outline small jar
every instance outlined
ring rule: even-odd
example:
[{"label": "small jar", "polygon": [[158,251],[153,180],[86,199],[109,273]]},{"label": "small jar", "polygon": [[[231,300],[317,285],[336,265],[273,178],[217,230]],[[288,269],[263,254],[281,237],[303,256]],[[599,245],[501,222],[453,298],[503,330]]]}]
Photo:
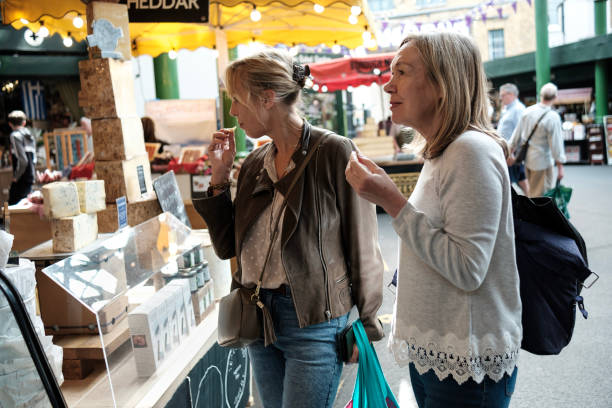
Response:
[{"label": "small jar", "polygon": [[201,262],[200,268],[202,271],[203,276],[203,280],[204,282],[208,282],[211,279],[210,272],[208,264],[208,261],[205,259],[203,259],[202,264]]},{"label": "small jar", "polygon": [[192,252],[193,256],[193,264],[196,265],[200,264],[202,260],[201,253],[201,247],[200,245],[196,245],[190,252]]},{"label": "small jar", "polygon": [[203,287],[205,283],[204,276],[204,271],[202,265],[200,265],[197,267],[193,269],[196,270],[196,277],[197,287],[199,288]]},{"label": "small jar", "polygon": [[178,275],[177,273],[177,278],[182,279],[188,279],[189,281],[190,291],[193,293],[197,291],[198,287],[197,282],[196,271],[191,268],[179,268]]}]

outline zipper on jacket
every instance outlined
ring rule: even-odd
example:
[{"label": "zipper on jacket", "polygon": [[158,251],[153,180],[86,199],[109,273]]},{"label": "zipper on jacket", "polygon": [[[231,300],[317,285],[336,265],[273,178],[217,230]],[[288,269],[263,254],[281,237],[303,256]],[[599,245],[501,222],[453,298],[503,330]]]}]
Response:
[{"label": "zipper on jacket", "polygon": [[317,181],[318,173],[318,165],[319,147],[317,147],[317,151],[315,161],[315,188],[314,186],[315,194],[315,201],[317,210],[318,218],[318,240],[319,252],[321,263],[323,268],[325,285],[326,308],[325,312],[328,322],[330,322],[332,314],[331,309],[330,295],[329,290],[328,273],[326,265],[324,259],[322,249],[322,239],[321,222],[322,216],[320,207],[318,189],[316,185]]}]

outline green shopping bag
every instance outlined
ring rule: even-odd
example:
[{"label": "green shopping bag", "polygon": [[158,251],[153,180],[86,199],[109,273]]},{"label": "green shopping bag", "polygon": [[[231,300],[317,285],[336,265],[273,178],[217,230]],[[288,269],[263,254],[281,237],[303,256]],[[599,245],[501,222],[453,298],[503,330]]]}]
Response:
[{"label": "green shopping bag", "polygon": [[556,186],[552,189],[545,192],[544,196],[553,198],[556,204],[560,211],[564,214],[567,219],[571,218],[570,217],[567,207],[571,197],[572,193],[572,188],[564,186],[560,184],[560,180],[557,180]]},{"label": "green shopping bag", "polygon": [[368,339],[362,324],[361,320],[356,320],[353,324],[354,337],[359,350],[359,365],[352,399],[344,408],[400,408],[383,374],[375,349]]}]

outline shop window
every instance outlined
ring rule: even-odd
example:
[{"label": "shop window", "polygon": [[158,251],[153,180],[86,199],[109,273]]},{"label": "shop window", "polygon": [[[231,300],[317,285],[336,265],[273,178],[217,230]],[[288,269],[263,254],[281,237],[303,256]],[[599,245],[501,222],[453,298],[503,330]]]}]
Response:
[{"label": "shop window", "polygon": [[394,0],[369,0],[368,5],[373,12],[390,10],[394,8]]},{"label": "shop window", "polygon": [[416,6],[420,8],[424,8],[429,7],[438,6],[446,4],[446,0],[416,0]]},{"label": "shop window", "polygon": [[489,42],[488,40],[489,50],[489,59],[492,60],[502,58],[504,58],[505,54],[504,45],[504,29],[497,29],[495,30],[489,30],[488,34]]}]

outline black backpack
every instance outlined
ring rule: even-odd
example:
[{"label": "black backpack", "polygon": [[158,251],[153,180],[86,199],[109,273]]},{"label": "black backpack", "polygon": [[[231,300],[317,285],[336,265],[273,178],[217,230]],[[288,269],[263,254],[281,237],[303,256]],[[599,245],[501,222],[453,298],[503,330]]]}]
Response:
[{"label": "black backpack", "polygon": [[[590,287],[598,278],[597,274],[589,270],[585,243],[580,234],[558,208],[551,197],[530,198],[517,194],[512,188],[512,202],[514,221],[516,257],[520,281],[520,294],[522,303],[523,349],[534,354],[545,355],[558,354],[571,340],[575,323],[577,304],[585,320],[589,316],[584,306],[583,298],[580,294],[583,287]],[[584,282],[592,273],[596,278],[588,286],[584,286]]]}]

